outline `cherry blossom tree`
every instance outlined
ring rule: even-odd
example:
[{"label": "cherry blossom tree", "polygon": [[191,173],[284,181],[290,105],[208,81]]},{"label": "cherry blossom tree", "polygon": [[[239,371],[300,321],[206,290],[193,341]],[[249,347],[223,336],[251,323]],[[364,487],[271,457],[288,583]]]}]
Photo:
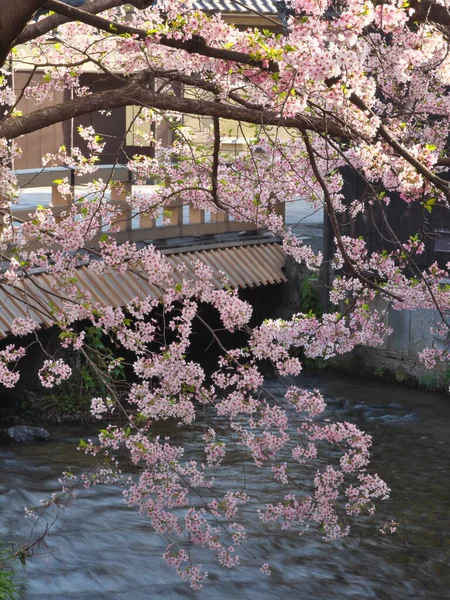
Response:
[{"label": "cherry blossom tree", "polygon": [[[448,145],[450,106],[450,15],[444,2],[438,1],[290,0],[288,16],[273,34],[274,19],[267,17],[268,31],[236,29],[219,15],[202,13],[191,0],[144,1],[92,0],[77,8],[56,0],[1,1],[0,46],[2,116],[0,120],[0,200],[4,223],[1,242],[7,264],[2,283],[17,287],[39,267],[54,275],[63,308],[48,311],[60,332],[61,345],[88,355],[85,334],[76,324],[90,322],[120,349],[98,372],[108,389],[107,397],[92,398],[92,414],[102,419],[120,411],[126,425],[113,421],[100,434],[98,444],[82,444],[83,451],[110,460],[110,466],[80,480],[85,486],[121,477],[116,455],[125,452],[139,473],[128,483],[126,500],[149,518],[154,529],[172,540],[164,557],[196,589],[207,575],[186,550],[186,543],[209,549],[226,568],[239,564],[239,547],[246,544],[247,528],[242,515],[251,498],[238,486],[219,494],[215,485],[230,454],[237,452],[279,483],[279,498],[253,516],[262,526],[304,530],[317,525],[331,539],[347,535],[352,517],[374,511],[374,501],[388,497],[388,486],[369,470],[370,437],[348,423],[331,423],[320,418],[326,406],[320,394],[289,384],[282,402],[266,391],[260,363],[269,360],[281,376],[296,377],[303,366],[290,350],[300,347],[307,358],[327,358],[350,351],[358,344],[380,345],[389,333],[382,313],[370,307],[379,297],[395,309],[437,308],[442,318],[440,329],[448,328],[449,288],[441,283],[449,272],[436,264],[420,270],[417,259],[426,247],[423,231],[404,239],[392,229],[385,210],[394,195],[429,210],[449,206]],[[156,180],[166,183],[143,194],[133,193],[127,199],[133,214],[155,216],[175,199],[209,211],[225,211],[238,220],[249,221],[280,236],[284,252],[311,270],[320,270],[324,258],[296,238],[278,215],[276,205],[300,196],[314,206],[324,206],[334,238],[333,268],[336,274],[328,291],[333,309],[321,316],[299,313],[289,320],[270,320],[250,328],[251,306],[225,284],[219,289],[205,264],[194,264],[194,275],[173,268],[153,246],[118,245],[113,236],[120,214],[105,199],[113,181],[90,183],[89,196],[75,196],[67,180],[59,190],[69,198],[69,209],[57,218],[50,209],[39,208],[20,228],[10,214],[19,190],[10,164],[18,151],[14,141],[23,135],[78,116],[125,106],[140,106],[136,124],[142,140],[156,145],[157,159],[142,155],[130,156],[127,164],[136,181]],[[95,273],[132,271],[159,290],[158,298],[137,299],[121,308],[104,305],[77,287],[77,268],[86,262],[86,252],[92,257],[89,267]],[[364,240],[344,235],[340,223],[376,206],[391,237],[389,249],[369,251]],[[81,130],[89,151],[62,147],[44,159],[44,165],[65,165],[94,175],[105,132]],[[194,421],[204,425],[204,463],[195,462],[168,439],[157,437],[158,422],[168,420],[189,427]],[[232,164],[221,148],[220,118],[255,127],[253,138]],[[194,323],[206,329],[221,355],[211,378],[189,355]],[[8,83],[13,64],[28,64],[32,76],[23,94],[35,100],[35,109],[24,115],[15,110],[19,99]],[[135,379],[125,396],[117,393],[106,373],[116,366],[122,349],[132,354]],[[1,351],[0,380],[5,387],[15,386],[20,375],[16,365],[27,349],[17,341]],[[246,347],[225,346],[219,334],[201,317],[200,304],[215,308],[226,331],[246,333]],[[63,360],[49,356],[39,372],[42,384],[51,388],[71,376],[71,367]],[[80,77],[87,66],[116,82],[110,91],[94,91],[80,85]],[[347,201],[343,194],[344,174],[350,169],[365,182],[365,196]],[[183,114],[210,118],[211,126],[204,129],[202,145],[178,117]],[[175,130],[174,143],[167,149],[154,136],[155,126],[164,122]],[[16,319],[11,328],[16,337],[35,332],[38,325],[31,317]],[[298,489],[296,471],[312,467],[312,490]],[[421,354],[428,367],[447,358],[447,352],[428,349]],[[57,90],[71,89],[73,99],[48,106]],[[324,464],[320,456],[325,444],[337,449],[334,463]],[[74,474],[67,474],[62,496],[72,494]],[[101,224],[110,228],[98,244],[91,244]],[[38,81],[32,78],[37,68],[46,74]],[[163,324],[154,314],[163,309]]]}]

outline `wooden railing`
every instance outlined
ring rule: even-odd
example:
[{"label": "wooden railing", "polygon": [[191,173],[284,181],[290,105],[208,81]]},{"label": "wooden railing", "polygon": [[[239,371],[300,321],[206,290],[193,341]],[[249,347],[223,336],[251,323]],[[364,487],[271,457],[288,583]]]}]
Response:
[{"label": "wooden railing", "polygon": [[[56,218],[68,208],[68,198],[58,192],[58,181],[67,177],[73,191],[76,185],[83,185],[100,178],[104,181],[120,182],[120,189],[112,189],[109,202],[121,209],[116,224],[120,231],[112,234],[119,243],[127,241],[131,242],[208,235],[256,230],[254,223],[231,220],[226,212],[209,213],[191,206],[187,207],[175,202],[170,208],[171,215],[162,223],[144,214],[134,217],[126,198],[131,194],[133,185],[130,171],[124,165],[101,165],[94,174],[77,174],[76,170],[65,167],[19,170],[16,174],[21,188],[51,187],[52,210]],[[13,217],[24,222],[29,219],[30,208],[22,209],[19,204],[13,206]],[[277,205],[277,212],[284,217],[284,205]],[[103,232],[100,231],[95,243]]]}]

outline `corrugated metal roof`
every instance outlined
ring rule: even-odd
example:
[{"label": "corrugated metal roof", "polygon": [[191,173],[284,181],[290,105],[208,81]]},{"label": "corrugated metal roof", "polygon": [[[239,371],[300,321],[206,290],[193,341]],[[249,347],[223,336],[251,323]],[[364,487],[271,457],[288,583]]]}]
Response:
[{"label": "corrugated metal roof", "polygon": [[[229,247],[164,255],[174,267],[184,266],[188,273],[193,271],[193,263],[199,260],[213,269],[215,286],[222,287],[221,272],[227,276],[230,286],[234,288],[246,288],[279,283],[287,281],[282,269],[285,263],[285,256],[279,244],[274,243]],[[0,338],[10,335],[11,322],[18,317],[30,317],[41,326],[47,327],[53,325],[52,311],[58,311],[64,301],[63,295],[55,294],[54,289],[62,289],[61,285],[55,285],[55,277],[49,273],[42,272],[29,277],[19,279],[14,287],[0,282]],[[131,271],[121,274],[111,270],[105,274],[99,275],[87,265],[77,269],[77,280],[75,284],[82,294],[89,290],[94,302],[115,307],[124,306],[137,297],[143,299],[149,295],[155,299],[161,294],[159,289]],[[174,279],[181,282],[181,277],[175,273]]]},{"label": "corrugated metal roof", "polygon": [[239,2],[235,2],[234,0],[196,0],[195,4],[202,10],[209,11],[218,11],[228,13],[244,13],[249,12],[249,9],[265,14],[277,14],[277,9],[274,0],[239,0]]}]

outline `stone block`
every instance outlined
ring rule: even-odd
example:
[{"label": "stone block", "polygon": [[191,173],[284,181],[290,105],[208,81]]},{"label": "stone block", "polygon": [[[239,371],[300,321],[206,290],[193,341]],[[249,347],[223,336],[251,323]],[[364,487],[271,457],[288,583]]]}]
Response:
[{"label": "stone block", "polygon": [[412,357],[417,356],[424,348],[433,346],[434,337],[429,329],[434,326],[435,320],[435,315],[436,311],[424,309],[420,309],[411,312],[410,339],[410,353]]},{"label": "stone block", "polygon": [[398,354],[407,356],[409,354],[410,342],[411,311],[405,310],[397,311],[392,309],[389,314],[389,325],[393,331],[391,335],[388,339],[388,351],[394,354]]}]

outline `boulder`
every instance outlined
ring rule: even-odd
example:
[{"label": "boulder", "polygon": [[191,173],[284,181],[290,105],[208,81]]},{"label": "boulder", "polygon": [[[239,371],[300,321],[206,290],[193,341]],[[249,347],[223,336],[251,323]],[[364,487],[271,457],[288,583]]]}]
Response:
[{"label": "boulder", "polygon": [[24,443],[24,442],[47,441],[50,437],[49,432],[45,429],[41,427],[36,427],[20,425],[11,427],[3,432],[4,435],[12,441]]}]

